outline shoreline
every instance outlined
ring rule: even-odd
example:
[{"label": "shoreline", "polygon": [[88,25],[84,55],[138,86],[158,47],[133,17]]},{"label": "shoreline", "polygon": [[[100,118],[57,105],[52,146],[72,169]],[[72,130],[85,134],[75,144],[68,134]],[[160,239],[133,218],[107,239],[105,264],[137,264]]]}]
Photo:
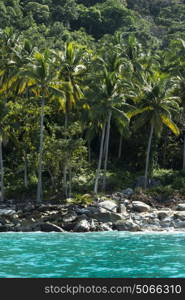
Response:
[{"label": "shoreline", "polygon": [[185,202],[173,202],[173,206],[166,207],[165,205],[161,206],[161,204],[157,206],[152,203],[148,204],[143,201],[137,201],[130,196],[126,198],[125,196],[118,198],[118,195],[113,194],[106,197],[104,196],[96,201],[89,205],[71,204],[55,204],[47,203],[38,205],[32,202],[22,203],[8,203],[0,204],[0,233],[3,232],[93,232],[116,231],[149,233],[158,232],[173,233],[185,232]]}]

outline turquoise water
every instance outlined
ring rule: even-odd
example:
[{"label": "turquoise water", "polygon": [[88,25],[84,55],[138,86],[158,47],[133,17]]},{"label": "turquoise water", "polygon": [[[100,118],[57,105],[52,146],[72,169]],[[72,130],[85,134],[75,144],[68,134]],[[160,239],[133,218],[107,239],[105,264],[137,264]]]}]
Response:
[{"label": "turquoise water", "polygon": [[75,277],[79,278],[83,277],[90,278],[163,278],[185,278],[185,233],[157,233],[153,234],[149,233],[101,232],[103,233],[4,233],[0,233],[0,278],[18,277],[25,278],[60,278]]}]

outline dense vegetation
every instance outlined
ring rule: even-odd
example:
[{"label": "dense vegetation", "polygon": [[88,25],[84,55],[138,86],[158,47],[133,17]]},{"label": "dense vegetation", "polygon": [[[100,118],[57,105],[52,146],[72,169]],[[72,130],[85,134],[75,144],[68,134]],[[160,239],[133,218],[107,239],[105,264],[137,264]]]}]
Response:
[{"label": "dense vegetation", "polygon": [[137,175],[144,175],[143,187],[146,189],[152,176],[160,178],[164,190],[185,190],[185,57],[185,1],[171,0],[44,0],[35,1],[0,0],[0,159],[1,181],[1,200],[8,197],[34,198],[37,190],[37,201],[44,199],[62,199],[89,192],[111,191],[132,185]]}]

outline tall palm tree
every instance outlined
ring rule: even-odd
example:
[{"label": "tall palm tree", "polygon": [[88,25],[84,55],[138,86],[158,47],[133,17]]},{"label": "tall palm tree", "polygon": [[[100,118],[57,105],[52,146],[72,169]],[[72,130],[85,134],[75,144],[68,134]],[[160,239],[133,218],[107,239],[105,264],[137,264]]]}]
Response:
[{"label": "tall palm tree", "polygon": [[[87,53],[82,50],[78,45],[71,42],[67,42],[64,47],[64,51],[56,54],[56,66],[58,70],[58,78],[61,83],[60,87],[63,92],[62,106],[65,113],[65,130],[67,130],[69,121],[69,113],[79,100],[84,97],[83,89],[84,91],[83,79],[84,81],[84,76],[87,70],[86,66],[84,62]],[[68,195],[67,188],[67,165],[65,165],[63,170],[64,178],[64,190],[66,199]],[[67,135],[66,136],[67,139]]]},{"label": "tall palm tree", "polygon": [[[94,98],[96,101],[95,105],[93,105],[93,109],[97,111],[102,112],[102,117],[98,120],[102,120],[102,134],[100,147],[99,160],[96,175],[94,189],[94,193],[98,193],[98,185],[103,155],[103,153],[105,157],[104,162],[103,189],[104,191],[106,187],[106,176],[108,159],[110,134],[111,124],[112,117],[117,117],[117,115],[121,116],[124,121],[127,122],[129,121],[123,109],[124,101],[124,95],[122,89],[122,76],[121,72],[122,70],[122,66],[121,61],[117,53],[113,53],[112,55],[105,57],[105,59],[99,58],[100,63],[101,61],[101,66],[103,66],[103,71],[100,72],[99,79],[99,84],[98,81],[95,88],[94,86]],[[122,106],[122,110],[118,109]]]},{"label": "tall palm tree", "polygon": [[37,195],[36,199],[37,203],[42,202],[42,197],[43,193],[42,188],[42,161],[43,157],[44,135],[44,127],[45,109],[45,105],[47,100],[54,95],[62,96],[62,91],[59,90],[59,83],[56,77],[56,71],[55,71],[53,59],[50,52],[47,50],[43,53],[36,52],[32,60],[21,69],[18,75],[17,86],[17,90],[18,94],[24,93],[25,89],[29,89],[41,104],[40,121],[40,139],[39,144],[38,167],[38,176]]},{"label": "tall palm tree", "polygon": [[147,124],[149,125],[150,129],[147,148],[146,155],[144,182],[144,188],[146,189],[148,182],[148,174],[150,154],[151,150],[152,140],[154,133],[160,134],[164,124],[176,135],[180,133],[178,128],[172,119],[173,117],[172,112],[179,112],[178,98],[171,95],[171,87],[169,86],[169,82],[165,79],[158,73],[154,73],[153,76],[147,74],[143,74],[143,81],[139,88],[138,95],[135,99],[135,104],[136,102],[138,108],[128,113],[128,117],[133,117],[139,115],[136,120],[135,124],[136,128],[140,127]]}]

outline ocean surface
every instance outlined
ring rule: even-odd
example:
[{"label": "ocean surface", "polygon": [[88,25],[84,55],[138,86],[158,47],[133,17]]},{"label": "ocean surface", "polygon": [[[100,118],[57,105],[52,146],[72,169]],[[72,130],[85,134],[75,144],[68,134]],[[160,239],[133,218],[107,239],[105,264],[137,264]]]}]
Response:
[{"label": "ocean surface", "polygon": [[185,278],[185,233],[145,233],[111,232],[87,233],[41,233],[0,233],[0,278],[66,278],[73,277],[80,278],[82,277],[89,278]]}]

